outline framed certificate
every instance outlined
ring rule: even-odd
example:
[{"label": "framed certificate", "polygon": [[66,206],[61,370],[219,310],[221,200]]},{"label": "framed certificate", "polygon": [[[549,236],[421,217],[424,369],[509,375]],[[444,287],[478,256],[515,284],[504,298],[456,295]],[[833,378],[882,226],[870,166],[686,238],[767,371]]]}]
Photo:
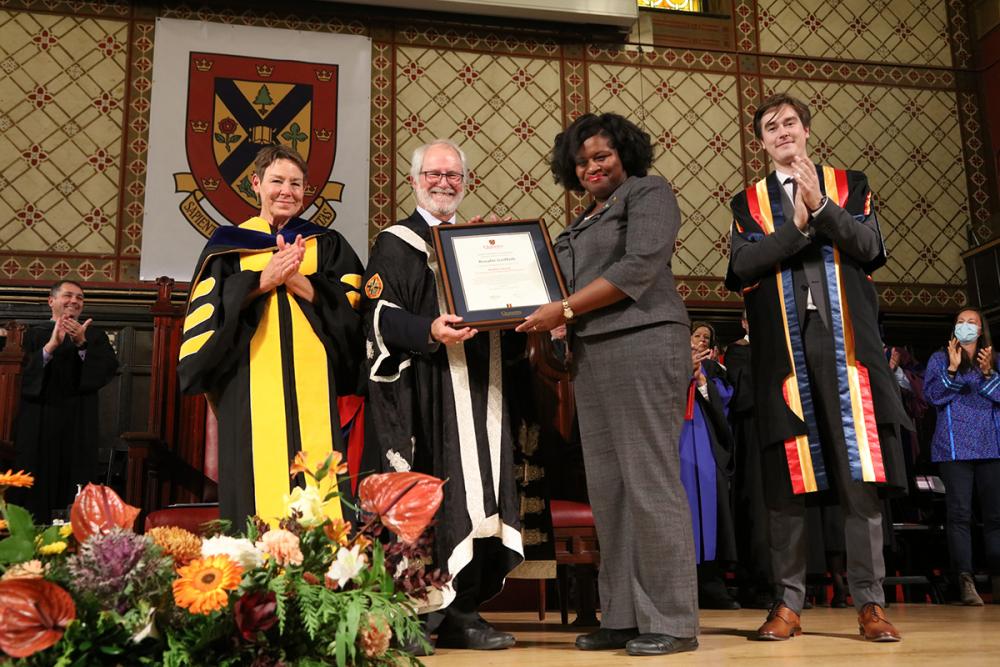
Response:
[{"label": "framed certificate", "polygon": [[547,230],[541,219],[472,224],[436,225],[432,229],[449,312],[463,317],[464,324],[482,330],[514,328],[539,306],[566,298],[566,289],[556,261]]}]

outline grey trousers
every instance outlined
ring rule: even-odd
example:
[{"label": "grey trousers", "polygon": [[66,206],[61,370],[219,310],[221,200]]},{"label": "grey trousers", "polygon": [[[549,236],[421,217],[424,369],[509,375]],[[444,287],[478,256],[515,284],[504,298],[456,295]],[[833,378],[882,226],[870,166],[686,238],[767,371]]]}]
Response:
[{"label": "grey trousers", "polygon": [[[851,480],[841,420],[832,337],[817,314],[809,314],[806,319],[803,335],[806,361],[825,463],[835,486],[843,513],[849,588],[856,608],[860,611],[864,605],[873,602],[883,606],[885,600],[882,585],[885,575],[881,505],[875,485]],[[800,613],[804,602],[807,559],[807,537],[805,495],[798,495],[777,506],[769,507],[769,517],[772,564],[778,597],[794,612]]]},{"label": "grey trousers", "polygon": [[670,323],[597,337],[573,338],[576,400],[588,486],[600,546],[601,560],[599,580],[603,628],[636,628],[643,633],[661,633],[679,637],[693,637],[698,633],[696,573],[690,511],[680,479],[679,438],[691,365],[688,328],[682,324]]}]

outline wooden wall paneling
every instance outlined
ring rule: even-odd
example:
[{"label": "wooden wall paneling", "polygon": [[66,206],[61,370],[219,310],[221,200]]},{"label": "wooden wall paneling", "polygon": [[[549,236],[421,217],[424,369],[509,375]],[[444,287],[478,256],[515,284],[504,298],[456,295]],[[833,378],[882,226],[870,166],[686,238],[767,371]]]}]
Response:
[{"label": "wooden wall paneling", "polygon": [[0,353],[0,463],[12,466],[14,458],[13,433],[13,426],[20,399],[20,374],[23,358],[22,338],[27,327],[16,322],[10,322],[4,326],[7,332],[4,346]]}]

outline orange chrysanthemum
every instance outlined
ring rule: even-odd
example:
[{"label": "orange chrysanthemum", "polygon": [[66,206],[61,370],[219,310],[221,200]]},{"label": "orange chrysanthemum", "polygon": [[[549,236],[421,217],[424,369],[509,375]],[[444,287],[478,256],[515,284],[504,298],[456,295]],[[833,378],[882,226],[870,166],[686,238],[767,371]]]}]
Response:
[{"label": "orange chrysanthemum", "polygon": [[148,530],[146,535],[166,553],[172,557],[176,566],[183,566],[201,556],[202,538],[182,528],[174,526],[162,526]]},{"label": "orange chrysanthemum", "polygon": [[226,607],[228,603],[228,591],[234,590],[239,586],[243,569],[226,556],[218,555],[195,560],[188,565],[178,569],[178,578],[173,583],[173,593],[175,602],[179,607],[186,608],[193,614],[207,614]]},{"label": "orange chrysanthemum", "polygon": [[33,486],[34,478],[29,474],[22,470],[15,473],[12,469],[4,473],[0,473],[0,491],[9,487],[16,487],[25,488]]}]

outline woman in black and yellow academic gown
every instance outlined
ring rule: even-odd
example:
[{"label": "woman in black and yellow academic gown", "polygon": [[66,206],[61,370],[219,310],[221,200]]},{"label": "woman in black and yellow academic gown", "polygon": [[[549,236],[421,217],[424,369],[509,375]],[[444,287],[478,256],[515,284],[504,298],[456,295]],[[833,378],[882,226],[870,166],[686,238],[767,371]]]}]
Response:
[{"label": "woman in black and yellow academic gown", "polygon": [[[305,451],[311,464],[321,463],[332,450],[344,452],[336,395],[356,393],[362,344],[358,303],[362,266],[355,252],[339,233],[294,217],[302,210],[307,164],[298,154],[283,146],[267,146],[257,156],[252,184],[261,201],[260,214],[238,226],[218,228],[202,252],[191,283],[178,368],[182,391],[207,394],[219,421],[219,514],[239,526],[247,517],[256,514],[268,521],[283,515],[283,497],[290,492],[290,463],[298,451]],[[339,517],[337,503],[327,510]]]}]

